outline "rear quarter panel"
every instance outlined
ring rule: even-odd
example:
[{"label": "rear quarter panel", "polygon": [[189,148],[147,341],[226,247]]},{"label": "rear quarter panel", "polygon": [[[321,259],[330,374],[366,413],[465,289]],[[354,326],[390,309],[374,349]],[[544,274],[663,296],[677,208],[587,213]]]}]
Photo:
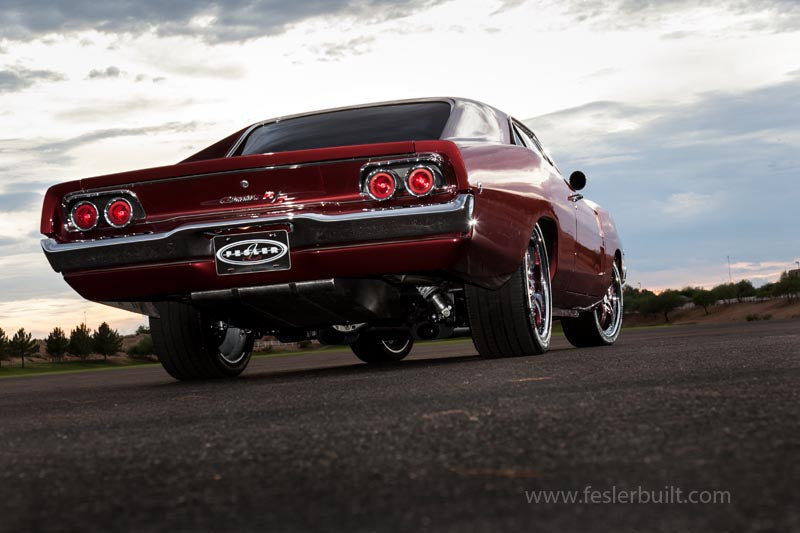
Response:
[{"label": "rear quarter panel", "polygon": [[565,204],[554,200],[566,195],[565,183],[537,154],[524,147],[506,144],[458,142],[467,177],[468,185],[475,195],[474,228],[473,242],[465,259],[464,267],[478,283],[491,287],[502,285],[521,262],[536,222],[543,218],[552,221],[556,229],[554,248],[550,261],[555,291],[568,274],[574,240],[574,217]]}]

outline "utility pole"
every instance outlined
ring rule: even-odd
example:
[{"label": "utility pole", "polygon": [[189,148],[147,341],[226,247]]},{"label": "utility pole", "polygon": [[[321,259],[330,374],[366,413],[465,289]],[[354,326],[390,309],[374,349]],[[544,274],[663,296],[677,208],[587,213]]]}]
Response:
[{"label": "utility pole", "polygon": [[729,281],[732,285],[732,278],[730,262],[730,256],[727,256],[727,260],[729,273]]}]

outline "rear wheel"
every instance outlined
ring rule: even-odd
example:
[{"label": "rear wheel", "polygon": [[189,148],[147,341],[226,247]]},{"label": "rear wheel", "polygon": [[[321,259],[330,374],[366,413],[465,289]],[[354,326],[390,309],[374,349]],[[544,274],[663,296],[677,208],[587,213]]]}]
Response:
[{"label": "rear wheel", "polygon": [[621,328],[623,312],[623,298],[621,277],[616,262],[613,266],[612,280],[601,302],[591,310],[580,314],[577,318],[562,318],[561,320],[565,336],[570,343],[577,347],[584,347],[612,345],[618,338]]},{"label": "rear wheel", "polygon": [[240,374],[248,365],[253,347],[254,335],[247,330],[229,326],[223,322],[211,320],[189,305],[177,302],[164,302],[157,305],[161,318],[150,318],[150,325],[156,353],[162,365],[171,376],[179,380],[195,380],[234,377]]},{"label": "rear wheel", "polygon": [[353,352],[359,359],[367,363],[374,364],[384,364],[398,362],[405,358],[410,352],[413,347],[413,340],[408,336],[404,336],[397,338],[382,338],[372,335],[366,334],[362,334],[357,341],[350,345]]},{"label": "rear wheel", "polygon": [[480,355],[489,358],[535,355],[544,353],[548,349],[552,330],[552,303],[548,255],[542,231],[537,224],[522,263],[507,282],[500,289],[492,290],[467,284],[465,292],[469,322],[474,343]]}]

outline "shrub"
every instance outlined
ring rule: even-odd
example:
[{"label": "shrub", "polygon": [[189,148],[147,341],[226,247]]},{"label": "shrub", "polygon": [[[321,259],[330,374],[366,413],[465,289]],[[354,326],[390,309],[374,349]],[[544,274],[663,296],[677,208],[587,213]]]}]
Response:
[{"label": "shrub", "polygon": [[128,355],[133,358],[146,358],[146,356],[154,355],[154,349],[152,337],[148,334],[143,336],[136,345],[130,347],[127,351]]}]

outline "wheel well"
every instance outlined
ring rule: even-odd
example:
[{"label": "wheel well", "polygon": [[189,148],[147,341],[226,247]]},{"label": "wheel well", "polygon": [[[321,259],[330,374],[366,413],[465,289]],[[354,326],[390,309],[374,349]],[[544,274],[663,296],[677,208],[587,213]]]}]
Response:
[{"label": "wheel well", "polygon": [[557,263],[557,230],[555,222],[553,220],[546,218],[540,218],[537,223],[539,224],[543,234],[550,265],[550,272],[551,278],[555,275]]}]

